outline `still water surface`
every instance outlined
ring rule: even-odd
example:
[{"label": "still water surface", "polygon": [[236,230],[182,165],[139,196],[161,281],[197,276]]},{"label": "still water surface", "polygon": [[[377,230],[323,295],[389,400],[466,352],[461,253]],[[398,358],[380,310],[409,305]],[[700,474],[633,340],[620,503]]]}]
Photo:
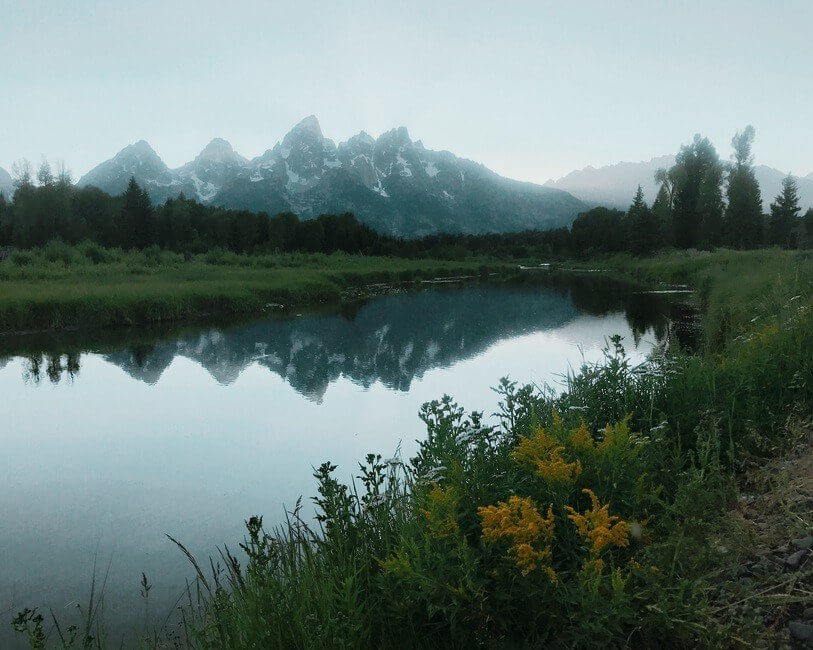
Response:
[{"label": "still water surface", "polygon": [[[311,468],[328,459],[339,466],[338,475],[348,479],[366,452],[410,456],[423,432],[417,413],[421,404],[449,393],[465,408],[493,412],[498,398],[491,389],[503,375],[523,383],[554,384],[583,361],[599,360],[608,335],[621,334],[632,358],[639,361],[667,333],[676,304],[667,296],[641,293],[584,278],[564,284],[486,285],[438,288],[377,298],[333,314],[287,315],[245,325],[158,334],[143,331],[105,332],[103,342],[74,334],[38,341],[0,341],[7,353],[0,360],[0,646],[11,644],[7,622],[20,607],[38,605],[63,614],[88,595],[94,562],[99,579],[108,571],[104,614],[117,635],[144,621],[138,585],[143,570],[153,585],[150,596],[152,611],[168,611],[192,571],[164,533],[183,541],[193,553],[205,559],[226,541],[233,549],[242,537],[243,519],[258,512],[271,524],[300,496],[314,493]],[[16,344],[26,354],[10,354]]]}]

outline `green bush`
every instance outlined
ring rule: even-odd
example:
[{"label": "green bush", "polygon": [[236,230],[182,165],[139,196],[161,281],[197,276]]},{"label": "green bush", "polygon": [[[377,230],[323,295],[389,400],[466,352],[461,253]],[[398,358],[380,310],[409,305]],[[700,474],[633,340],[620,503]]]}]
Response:
[{"label": "green bush", "polygon": [[15,250],[10,257],[12,264],[22,267],[23,266],[30,265],[34,259],[34,255],[30,251],[22,250]]},{"label": "green bush", "polygon": [[66,265],[71,265],[76,259],[76,250],[71,246],[60,240],[50,240],[43,248],[41,252],[42,259],[49,262],[61,262]]}]

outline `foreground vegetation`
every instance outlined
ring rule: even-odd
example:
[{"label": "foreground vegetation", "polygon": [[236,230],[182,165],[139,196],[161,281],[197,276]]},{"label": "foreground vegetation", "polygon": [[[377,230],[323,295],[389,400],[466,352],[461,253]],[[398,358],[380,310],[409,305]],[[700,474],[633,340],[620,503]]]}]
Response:
[{"label": "foreground vegetation", "polygon": [[[340,483],[330,462],[318,468],[317,522],[301,507],[288,514],[287,525],[266,531],[259,516],[249,519],[241,560],[224,550],[224,564],[211,575],[192,560],[198,576],[177,635],[159,627],[144,638],[145,646],[177,642],[195,647],[650,647],[654,645],[720,647],[771,643],[767,609],[743,611],[740,600],[722,600],[720,583],[739,580],[740,561],[750,542],[741,520],[729,514],[740,478],[791,446],[792,434],[809,428],[813,395],[813,262],[809,254],[769,252],[675,253],[643,261],[619,256],[602,262],[617,273],[698,287],[707,341],[699,353],[665,350],[640,367],[631,367],[619,339],[612,339],[604,363],[586,366],[569,378],[564,394],[503,381],[498,389],[503,399],[497,425],[477,413],[466,414],[448,397],[425,405],[420,415],[428,428],[415,457],[405,462],[368,455],[353,486]],[[15,624],[35,645],[44,643],[47,628],[35,612],[26,611]],[[89,617],[76,641],[105,646],[105,636]],[[796,515],[793,531],[805,534],[813,525],[813,512]],[[804,595],[784,606],[802,610]],[[801,568],[797,578],[809,580],[810,568]],[[760,604],[756,590],[743,600]]]}]

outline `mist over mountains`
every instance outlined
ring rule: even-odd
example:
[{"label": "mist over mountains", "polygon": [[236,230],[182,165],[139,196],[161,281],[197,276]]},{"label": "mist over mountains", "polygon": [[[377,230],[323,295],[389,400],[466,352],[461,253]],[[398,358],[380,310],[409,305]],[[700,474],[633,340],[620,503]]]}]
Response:
[{"label": "mist over mountains", "polygon": [[[305,219],[328,213],[352,212],[362,222],[387,235],[412,237],[443,232],[469,234],[547,229],[570,225],[578,214],[598,204],[627,210],[639,184],[650,205],[659,189],[653,177],[657,169],[672,167],[676,159],[670,154],[639,162],[622,162],[597,168],[588,166],[541,185],[505,179],[477,162],[460,158],[447,151],[432,151],[410,138],[406,128],[391,129],[375,139],[364,131],[337,145],[323,134],[316,116],[308,116],[291,129],[280,142],[251,160],[239,155],[225,139],[214,138],[192,161],[171,170],[144,139],[128,146],[80,178],[77,185],[97,187],[115,196],[123,193],[132,176],[144,187],[155,205],[182,194],[207,205],[271,213],[292,212]],[[781,187],[785,172],[759,164],[754,169],[761,190],[763,209],[766,213]],[[801,209],[813,208],[813,173],[797,177]],[[8,200],[14,192],[11,174],[0,167],[0,191]]]},{"label": "mist over mountains", "polygon": [[444,232],[482,233],[552,228],[570,224],[586,205],[565,191],[504,178],[482,165],[447,152],[427,150],[420,141],[412,141],[405,127],[393,129],[375,138],[363,132],[338,145],[323,135],[317,117],[309,116],[292,128],[279,143],[251,161],[241,157],[226,140],[214,138],[195,159],[177,169],[170,169],[145,140],[132,144],[79,179],[79,186],[92,185],[112,194],[122,193],[132,175],[157,204],[182,194],[210,205],[272,213],[292,211],[304,219],[326,213],[353,212],[359,220],[388,235],[414,236]]},{"label": "mist over mountains", "polygon": [[[597,168],[590,166],[572,172],[556,180],[548,180],[544,185],[567,191],[587,203],[619,208],[625,210],[629,208],[638,186],[642,187],[646,200],[651,204],[657,194],[659,186],[654,179],[655,172],[660,168],[669,168],[675,164],[675,155],[664,155],[640,162],[623,162]],[[787,173],[764,165],[755,165],[754,171],[761,190],[763,209],[766,213],[770,211],[770,204],[781,190],[781,182]],[[803,177],[797,177],[800,202],[803,210],[813,206],[813,173]]]}]

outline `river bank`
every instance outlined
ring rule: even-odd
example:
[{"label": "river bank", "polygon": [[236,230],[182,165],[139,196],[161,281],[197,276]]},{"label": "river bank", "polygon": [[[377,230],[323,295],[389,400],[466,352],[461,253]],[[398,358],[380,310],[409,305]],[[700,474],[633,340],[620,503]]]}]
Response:
[{"label": "river bank", "polygon": [[411,260],[346,255],[298,254],[243,256],[224,253],[213,253],[186,258],[182,255],[155,250],[126,252],[91,247],[92,256],[86,255],[81,247],[62,246],[55,252],[47,249],[15,252],[0,264],[0,333],[10,333],[172,322],[205,318],[257,316],[269,311],[356,300],[370,292],[381,291],[369,285],[406,283],[452,276],[486,276],[491,273],[508,273],[515,271],[515,265],[492,261],[463,261]]}]

